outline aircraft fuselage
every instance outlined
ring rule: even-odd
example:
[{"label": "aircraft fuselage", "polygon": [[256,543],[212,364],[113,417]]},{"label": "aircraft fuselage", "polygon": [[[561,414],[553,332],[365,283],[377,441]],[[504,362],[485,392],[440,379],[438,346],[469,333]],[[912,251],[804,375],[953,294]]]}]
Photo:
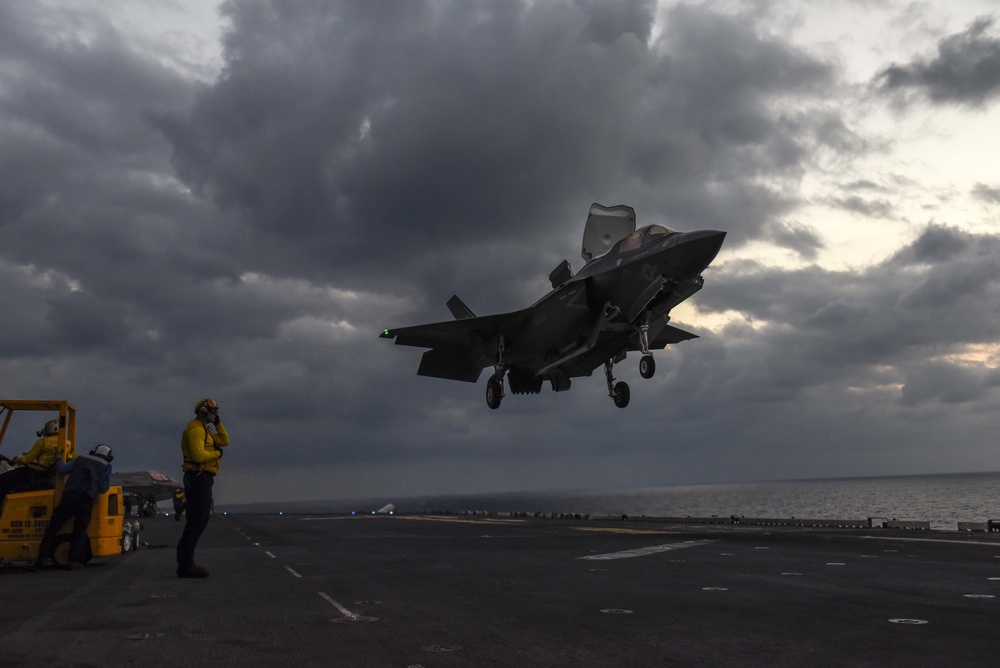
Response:
[{"label": "aircraft fuselage", "polygon": [[[618,252],[617,247],[607,254],[588,263],[566,283],[552,291],[529,308],[531,312],[522,335],[506,337],[504,356],[508,363],[537,373],[561,353],[569,352],[584,342],[606,306],[618,311],[604,323],[601,339],[583,359],[565,369],[566,377],[589,375],[598,364],[624,349],[629,339],[636,336],[635,322],[644,317],[649,307],[668,301],[674,290],[696,281],[700,289],[700,273],[708,266],[720,249],[725,233],[712,230],[673,234],[662,240],[630,252]],[[652,314],[662,319],[675,304],[671,304],[665,312]]]}]

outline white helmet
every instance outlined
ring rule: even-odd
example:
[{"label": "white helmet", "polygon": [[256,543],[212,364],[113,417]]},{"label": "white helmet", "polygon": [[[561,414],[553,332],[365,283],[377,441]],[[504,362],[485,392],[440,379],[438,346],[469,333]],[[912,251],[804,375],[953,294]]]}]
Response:
[{"label": "white helmet", "polygon": [[47,421],[44,426],[42,431],[38,433],[41,436],[48,436],[57,435],[59,428],[59,421],[55,419]]},{"label": "white helmet", "polygon": [[92,449],[89,454],[99,457],[110,463],[113,459],[113,454],[111,448],[104,444],[99,444]]}]

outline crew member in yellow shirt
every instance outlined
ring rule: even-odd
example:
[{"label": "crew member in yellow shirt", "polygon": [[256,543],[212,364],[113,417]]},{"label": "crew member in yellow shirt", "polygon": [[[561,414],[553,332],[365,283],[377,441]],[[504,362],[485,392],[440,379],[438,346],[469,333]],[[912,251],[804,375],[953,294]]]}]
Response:
[{"label": "crew member in yellow shirt", "polygon": [[185,528],[177,546],[177,576],[183,578],[208,578],[208,571],[194,563],[195,548],[201,535],[209,522],[213,502],[212,491],[215,476],[219,470],[223,449],[230,444],[230,437],[219,416],[219,406],[212,398],[202,398],[195,406],[196,417],[187,424],[182,436],[184,494],[186,501],[186,516]]},{"label": "crew member in yellow shirt", "polygon": [[[29,451],[17,457],[6,459],[17,467],[0,476],[0,499],[4,498],[11,489],[17,487],[30,487],[37,483],[51,481],[53,477],[53,466],[59,458],[58,443],[59,420],[50,420],[36,434],[39,438]],[[67,441],[67,460],[76,457],[75,448]]]}]

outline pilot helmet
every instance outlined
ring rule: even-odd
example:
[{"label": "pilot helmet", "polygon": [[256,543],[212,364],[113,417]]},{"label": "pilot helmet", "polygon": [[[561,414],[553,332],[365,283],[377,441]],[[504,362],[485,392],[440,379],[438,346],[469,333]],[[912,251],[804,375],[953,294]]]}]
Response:
[{"label": "pilot helmet", "polygon": [[99,444],[92,449],[89,454],[95,456],[100,457],[109,463],[113,460],[113,453],[110,447],[105,444]]}]

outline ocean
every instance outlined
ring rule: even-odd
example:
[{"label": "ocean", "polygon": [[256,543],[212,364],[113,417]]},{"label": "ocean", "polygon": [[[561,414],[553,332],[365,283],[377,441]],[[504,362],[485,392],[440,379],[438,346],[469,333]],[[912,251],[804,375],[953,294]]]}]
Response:
[{"label": "ocean", "polygon": [[566,513],[668,517],[744,516],[751,517],[825,519],[852,519],[881,518],[930,522],[933,529],[956,529],[958,521],[979,522],[1000,518],[1000,472],[778,481],[671,486],[628,489],[506,493],[306,502],[230,507],[234,510],[276,510],[279,505],[288,512],[373,512],[388,503],[394,504],[397,512],[468,511],[491,512]]}]

